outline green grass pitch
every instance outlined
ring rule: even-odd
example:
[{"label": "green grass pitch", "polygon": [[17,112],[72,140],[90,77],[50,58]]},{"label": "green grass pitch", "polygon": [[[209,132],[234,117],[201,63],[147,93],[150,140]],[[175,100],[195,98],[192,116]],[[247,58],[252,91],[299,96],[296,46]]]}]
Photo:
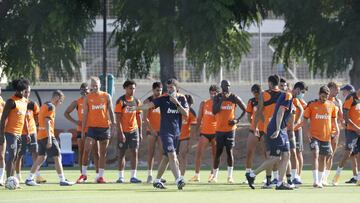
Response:
[{"label": "green grass pitch", "polygon": [[[210,203],[228,203],[232,202],[243,203],[259,203],[263,202],[270,203],[274,202],[279,203],[284,202],[289,203],[295,202],[308,203],[312,202],[323,203],[328,203],[332,202],[341,203],[360,203],[360,186],[344,184],[334,187],[328,187],[321,189],[316,189],[312,188],[312,178],[311,171],[304,171],[303,178],[304,185],[293,191],[277,191],[273,189],[269,190],[261,189],[264,173],[260,174],[256,180],[257,186],[256,190],[251,190],[247,185],[241,184],[244,180],[244,171],[235,170],[234,173],[235,184],[231,185],[226,184],[226,171],[220,171],[220,176],[217,184],[207,184],[207,178],[209,171],[205,170],[201,172],[202,178],[200,183],[187,183],[186,187],[182,191],[178,191],[174,182],[172,174],[168,171],[164,177],[168,180],[167,190],[156,190],[149,184],[144,183],[136,185],[127,183],[123,184],[118,184],[114,183],[118,174],[116,170],[105,170],[105,178],[108,184],[97,184],[91,183],[94,179],[94,173],[89,171],[89,183],[76,185],[69,187],[59,187],[58,180],[55,170],[43,170],[42,174],[49,182],[38,187],[31,187],[21,184],[21,189],[11,191],[4,188],[0,188],[0,202],[34,202],[38,203],[43,202],[70,202],[74,203],[83,202],[89,203],[94,202],[98,203],[123,202],[135,203],[139,202],[144,203],[176,203],[174,202],[188,203],[192,202],[197,203],[201,202]],[[79,174],[78,170],[72,169],[65,169],[65,175],[70,181],[75,181]],[[146,182],[147,173],[146,169],[138,172],[138,177]],[[351,177],[351,171],[344,171],[341,181],[343,184],[345,180]],[[188,180],[193,174],[193,170],[187,172],[185,179]],[[126,170],[126,180],[129,181],[130,171]],[[26,177],[28,170],[23,172],[23,180]],[[335,171],[333,171],[329,179],[331,179]]]}]

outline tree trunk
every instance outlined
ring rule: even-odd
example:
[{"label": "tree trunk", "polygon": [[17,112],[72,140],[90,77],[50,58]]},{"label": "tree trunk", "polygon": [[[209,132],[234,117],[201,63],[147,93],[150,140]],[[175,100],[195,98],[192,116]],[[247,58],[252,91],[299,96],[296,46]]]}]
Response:
[{"label": "tree trunk", "polygon": [[174,64],[174,43],[173,41],[169,41],[169,42],[160,47],[159,51],[160,61],[160,78],[165,90],[166,90],[166,82],[169,78],[173,78],[175,77]]},{"label": "tree trunk", "polygon": [[350,77],[350,83],[354,86],[356,90],[360,88],[360,54],[359,56],[353,57],[353,66],[349,73]]},{"label": "tree trunk", "polygon": [[174,46],[173,25],[169,22],[172,22],[175,17],[175,0],[160,0],[159,3],[159,14],[163,20],[168,20],[167,24],[164,24],[163,31],[167,32],[167,35],[161,41],[159,45],[160,68],[160,78],[163,85],[163,88],[165,92],[166,90],[166,81],[170,78],[174,78],[175,76],[174,65],[174,55],[175,50]]}]

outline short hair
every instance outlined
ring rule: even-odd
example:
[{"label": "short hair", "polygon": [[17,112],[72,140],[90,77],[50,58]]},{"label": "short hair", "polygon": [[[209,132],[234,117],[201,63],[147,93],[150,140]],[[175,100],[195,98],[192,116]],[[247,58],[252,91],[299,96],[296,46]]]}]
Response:
[{"label": "short hair", "polygon": [[307,92],[308,88],[305,83],[306,82],[300,81],[296,83],[295,84],[293,88],[294,89],[299,88],[301,90],[306,90]]},{"label": "short hair", "polygon": [[65,97],[64,93],[60,90],[55,90],[54,92],[53,90],[52,97],[52,98],[57,97],[61,98],[65,98]]},{"label": "short hair", "polygon": [[186,93],[185,97],[189,105],[189,106],[194,104],[194,100],[192,96],[187,94]]},{"label": "short hair", "polygon": [[218,85],[214,84],[209,87],[209,92],[212,91],[216,91],[218,94],[220,91],[220,87]]},{"label": "short hair", "polygon": [[261,86],[258,84],[254,84],[251,88],[251,92],[258,93],[262,92],[261,91]]},{"label": "short hair", "polygon": [[328,83],[327,86],[327,87],[331,89],[332,88],[338,88],[339,87],[338,84],[332,81]]},{"label": "short hair", "polygon": [[91,76],[93,77],[90,77],[90,81],[94,81],[98,83],[100,83],[100,78],[95,76]]},{"label": "short hair", "polygon": [[272,85],[277,86],[278,86],[280,81],[280,77],[279,76],[275,74],[276,75],[272,75],[268,77],[268,83],[269,81]]},{"label": "short hair", "polygon": [[171,78],[169,79],[168,79],[166,83],[167,85],[171,85],[171,84],[175,86],[176,87],[178,87],[178,82],[175,78]]},{"label": "short hair", "polygon": [[83,83],[80,85],[80,89],[84,89],[88,87],[88,84],[87,83]]},{"label": "short hair", "polygon": [[16,79],[11,82],[11,85],[14,90],[18,92],[20,92],[28,88],[30,84],[29,80],[28,80],[24,78],[18,78],[20,79]]},{"label": "short hair", "polygon": [[162,83],[160,82],[154,82],[152,85],[152,89],[161,88],[162,88]]},{"label": "short hair", "polygon": [[136,82],[132,80],[126,80],[123,85],[123,87],[124,89],[128,87],[128,86],[135,85],[136,87]]},{"label": "short hair", "polygon": [[281,76],[280,83],[287,83],[286,79],[282,77]]},{"label": "short hair", "polygon": [[326,94],[330,94],[330,89],[326,86],[321,86],[319,92],[319,94],[324,94],[322,93]]}]

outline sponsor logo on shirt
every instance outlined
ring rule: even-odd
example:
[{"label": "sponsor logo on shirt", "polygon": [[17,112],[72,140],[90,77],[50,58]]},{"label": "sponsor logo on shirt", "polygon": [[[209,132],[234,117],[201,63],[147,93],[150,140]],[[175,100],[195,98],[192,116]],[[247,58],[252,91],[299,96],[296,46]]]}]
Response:
[{"label": "sponsor logo on shirt", "polygon": [[135,110],[131,110],[130,107],[127,106],[125,109],[125,113],[131,113],[135,112]]},{"label": "sponsor logo on shirt", "polygon": [[20,111],[17,111],[17,115],[26,115],[27,110],[22,111],[18,110]]},{"label": "sponsor logo on shirt", "polygon": [[213,116],[213,113],[211,111],[205,110],[204,114],[207,115]]},{"label": "sponsor logo on shirt", "polygon": [[221,109],[224,110],[232,110],[233,109],[232,105],[224,105],[226,106],[221,106]]},{"label": "sponsor logo on shirt", "polygon": [[173,109],[168,108],[167,113],[168,114],[179,114],[179,112],[176,108],[175,110]]},{"label": "sponsor logo on shirt", "polygon": [[99,105],[92,105],[91,108],[93,110],[104,110],[105,108],[105,104],[101,104]]},{"label": "sponsor logo on shirt", "polygon": [[315,119],[324,120],[330,119],[330,115],[326,114],[320,114],[316,113],[315,118]]}]

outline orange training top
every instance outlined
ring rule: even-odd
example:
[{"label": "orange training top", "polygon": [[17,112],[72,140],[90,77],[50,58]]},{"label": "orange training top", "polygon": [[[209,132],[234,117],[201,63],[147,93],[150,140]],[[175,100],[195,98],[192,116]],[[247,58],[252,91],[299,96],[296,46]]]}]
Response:
[{"label": "orange training top", "polygon": [[8,133],[15,135],[21,135],[25,122],[25,118],[27,110],[27,106],[28,100],[25,98],[20,98],[14,95],[8,99],[13,101],[15,106],[11,109],[8,115],[7,120],[5,127],[5,132]]},{"label": "orange training top", "polygon": [[102,91],[96,92],[98,93],[92,92],[87,95],[88,114],[87,117],[87,126],[90,127],[105,128],[109,128],[110,124],[109,116],[108,115],[108,100],[109,96],[108,93]]},{"label": "orange training top", "polygon": [[[80,122],[81,123],[83,119],[84,107],[84,99],[85,98],[81,97],[76,100],[77,106],[76,105],[78,119]],[[80,132],[82,131],[82,125],[80,124],[81,125],[77,125],[77,131]],[[88,128],[86,126],[85,131],[86,133],[88,129]],[[88,123],[87,124],[88,126]]]},{"label": "orange training top", "polygon": [[[268,90],[264,91],[263,96],[263,104],[264,102],[263,112],[264,118],[263,129],[258,128],[260,129],[258,130],[265,132],[266,134],[267,128],[267,127],[272,118],[274,113],[277,100],[279,97],[281,92],[280,89],[271,89],[273,90]],[[261,122],[260,120],[259,122]]]},{"label": "orange training top", "polygon": [[200,129],[201,129],[200,132],[202,134],[211,135],[216,133],[216,125],[217,127],[216,118],[212,112],[213,101],[212,99],[208,99],[208,100],[203,101],[203,106],[202,113],[203,111],[202,117]]},{"label": "orange training top", "polygon": [[[39,122],[39,125],[37,139],[40,140],[48,137],[49,136],[53,137],[55,136],[54,131],[55,133],[55,106],[50,102],[46,102],[41,106],[38,118]],[[49,130],[50,128],[50,135],[47,134],[46,127],[46,120],[49,119],[50,121]]]},{"label": "orange training top", "polygon": [[25,120],[26,118],[27,123],[27,127],[25,123],[24,125],[22,135],[27,135],[36,134],[37,130],[36,126],[36,122],[35,117],[37,120],[38,115],[40,110],[38,104],[35,102],[28,100],[27,110]]},{"label": "orange training top", "polygon": [[220,109],[220,111],[215,115],[217,124],[216,129],[217,132],[227,132],[235,130],[237,126],[235,125],[229,125],[229,121],[235,119],[235,115],[236,105],[230,98],[230,95],[229,98],[226,99],[222,101]]},{"label": "orange training top", "polygon": [[[148,110],[147,118],[149,121],[151,128],[158,132],[160,131],[160,124],[161,114],[159,106],[158,108],[152,108]],[[149,96],[146,101],[152,102],[153,98],[154,100],[153,96]],[[148,131],[150,130],[148,129],[147,129]]]},{"label": "orange training top", "polygon": [[119,113],[121,114],[121,118],[120,123],[122,127],[123,132],[127,133],[132,132],[138,129],[139,123],[138,125],[137,116],[142,112],[140,111],[133,111],[128,108],[131,106],[140,106],[141,104],[140,100],[137,99],[133,97],[134,98],[128,98],[124,95],[117,100],[115,108],[115,113]]},{"label": "orange training top", "polygon": [[191,125],[195,125],[196,123],[196,114],[195,112],[191,107],[189,111],[189,115],[188,117],[182,116],[182,124],[181,129],[180,140],[185,140],[190,138],[190,133]]},{"label": "orange training top", "polygon": [[[302,99],[298,99],[300,103],[304,110],[306,109],[307,103]],[[303,123],[302,121],[299,125],[295,126],[294,130],[296,131],[300,129],[301,127],[302,129]],[[300,111],[297,107],[296,110],[296,115],[295,120],[299,118],[300,114]]]},{"label": "orange training top", "polygon": [[[333,97],[328,100],[332,102],[335,104],[335,108],[336,106],[338,113],[341,107],[342,108],[335,98],[336,97]],[[336,126],[333,122],[332,127],[332,132],[331,132],[333,136],[336,132]],[[340,115],[337,115],[338,118],[342,120],[343,119],[338,116]],[[338,120],[334,121],[337,122],[337,121]]]},{"label": "orange training top", "polygon": [[[356,93],[353,93],[347,97],[343,105],[343,107],[344,109],[349,111],[349,119],[351,119],[353,123],[359,127],[360,127],[360,98],[357,97]],[[356,131],[357,129],[352,126],[353,125],[347,124],[346,127],[347,125],[346,129],[349,130]]]},{"label": "orange training top", "polygon": [[318,100],[314,101],[310,102],[307,107],[304,114],[304,118],[309,119],[310,119],[310,129],[311,137],[318,139],[318,140],[327,142],[331,140],[332,126],[332,120],[333,118],[337,118],[337,109],[333,102],[327,101],[323,103]]}]

